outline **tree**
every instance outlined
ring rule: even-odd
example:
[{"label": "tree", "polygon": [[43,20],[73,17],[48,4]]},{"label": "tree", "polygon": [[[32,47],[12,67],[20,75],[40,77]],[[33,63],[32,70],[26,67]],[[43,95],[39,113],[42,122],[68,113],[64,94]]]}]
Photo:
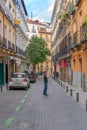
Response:
[{"label": "tree", "polygon": [[45,40],[36,36],[32,36],[32,38],[30,40],[28,45],[26,49],[26,54],[28,58],[29,60],[30,58],[30,62],[34,64],[43,63],[45,60],[46,62],[47,56],[51,56],[51,54],[50,50],[46,47],[46,43]]}]

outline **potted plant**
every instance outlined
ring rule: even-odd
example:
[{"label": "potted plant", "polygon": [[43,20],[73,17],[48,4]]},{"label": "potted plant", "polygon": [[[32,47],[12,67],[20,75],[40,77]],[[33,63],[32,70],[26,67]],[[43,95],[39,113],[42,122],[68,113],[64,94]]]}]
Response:
[{"label": "potted plant", "polygon": [[66,11],[61,14],[61,18],[63,21],[66,20],[66,19],[68,15]]}]

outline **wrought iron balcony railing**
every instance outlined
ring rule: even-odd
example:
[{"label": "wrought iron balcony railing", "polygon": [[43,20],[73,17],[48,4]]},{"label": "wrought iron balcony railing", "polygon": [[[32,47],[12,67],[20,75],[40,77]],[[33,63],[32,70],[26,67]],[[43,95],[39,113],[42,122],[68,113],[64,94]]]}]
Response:
[{"label": "wrought iron balcony railing", "polygon": [[6,49],[8,48],[8,42],[6,38],[3,38],[3,43],[2,47]]},{"label": "wrought iron balcony railing", "polygon": [[81,33],[81,43],[83,43],[87,41],[87,25],[85,24],[82,25],[80,31],[81,29],[80,35]]},{"label": "wrought iron balcony railing", "polygon": [[77,0],[75,1],[76,5],[77,7],[78,5],[81,1],[82,0]]},{"label": "wrought iron balcony railing", "polygon": [[14,53],[16,50],[15,45],[16,44],[12,43],[12,48],[11,48]]},{"label": "wrought iron balcony railing", "polygon": [[2,47],[3,43],[3,38],[0,34],[0,47]]},{"label": "wrought iron balcony railing", "polygon": [[77,30],[73,35],[72,47],[76,47],[78,43],[77,42]]},{"label": "wrought iron balcony railing", "polygon": [[68,54],[68,52],[67,45],[66,47],[58,52],[52,57],[53,61],[58,60],[58,58],[60,58]]},{"label": "wrought iron balcony railing", "polygon": [[68,37],[68,50],[72,49],[72,38],[70,37]]},{"label": "wrought iron balcony railing", "polygon": [[26,57],[26,55],[24,51],[17,46],[16,47],[16,52],[18,55],[22,55],[22,56]]},{"label": "wrought iron balcony railing", "polygon": [[69,12],[72,16],[75,11],[75,5],[72,3],[71,3]]},{"label": "wrought iron balcony railing", "polygon": [[76,31],[73,35],[73,36],[68,38],[68,49],[70,50],[79,46],[80,46],[80,31]]},{"label": "wrought iron balcony railing", "polygon": [[11,46],[11,41],[8,40],[8,48],[10,51],[12,47]]}]

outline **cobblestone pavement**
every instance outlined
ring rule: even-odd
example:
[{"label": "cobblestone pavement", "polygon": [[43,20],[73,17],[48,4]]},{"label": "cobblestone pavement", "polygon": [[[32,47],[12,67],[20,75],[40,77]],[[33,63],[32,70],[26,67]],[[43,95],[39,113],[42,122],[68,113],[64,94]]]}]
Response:
[{"label": "cobblestone pavement", "polygon": [[[48,96],[43,96],[43,81],[41,80],[37,81],[37,83],[33,85],[29,92],[29,96],[26,101],[24,105],[23,105],[21,110],[14,116],[14,120],[12,125],[15,126],[19,121],[19,124],[22,123],[22,126],[25,122],[25,130],[87,130],[87,112],[82,110],[80,106],[68,95],[63,91],[62,90],[54,80],[50,79],[49,78],[49,83]],[[22,129],[17,129],[20,130]]]},{"label": "cobblestone pavement", "polygon": [[[21,104],[21,108],[20,111],[12,113],[13,122],[9,125],[11,126],[5,126],[8,128],[3,128],[2,130],[87,130],[87,112],[80,107],[76,101],[63,91],[63,90],[53,79],[49,79],[49,85],[48,92],[48,96],[44,96],[43,93],[43,81],[44,80],[40,79],[35,83],[37,84],[33,84],[29,90],[30,91],[27,91],[28,96],[23,104]],[[2,126],[0,129],[1,130]]]}]

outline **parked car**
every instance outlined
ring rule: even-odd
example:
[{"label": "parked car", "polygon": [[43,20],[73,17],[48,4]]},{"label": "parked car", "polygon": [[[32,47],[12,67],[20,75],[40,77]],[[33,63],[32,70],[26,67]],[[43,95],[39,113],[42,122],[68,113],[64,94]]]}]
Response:
[{"label": "parked car", "polygon": [[31,70],[25,70],[24,72],[28,74],[30,79],[30,82],[36,82],[36,79],[37,77],[35,72]]},{"label": "parked car", "polygon": [[38,78],[43,78],[43,72],[38,72]]},{"label": "parked car", "polygon": [[22,73],[18,72],[16,73],[12,73],[11,77],[8,84],[9,88],[9,89],[14,88],[25,88],[27,90],[30,86],[30,79],[29,79],[27,74],[26,73]]}]

